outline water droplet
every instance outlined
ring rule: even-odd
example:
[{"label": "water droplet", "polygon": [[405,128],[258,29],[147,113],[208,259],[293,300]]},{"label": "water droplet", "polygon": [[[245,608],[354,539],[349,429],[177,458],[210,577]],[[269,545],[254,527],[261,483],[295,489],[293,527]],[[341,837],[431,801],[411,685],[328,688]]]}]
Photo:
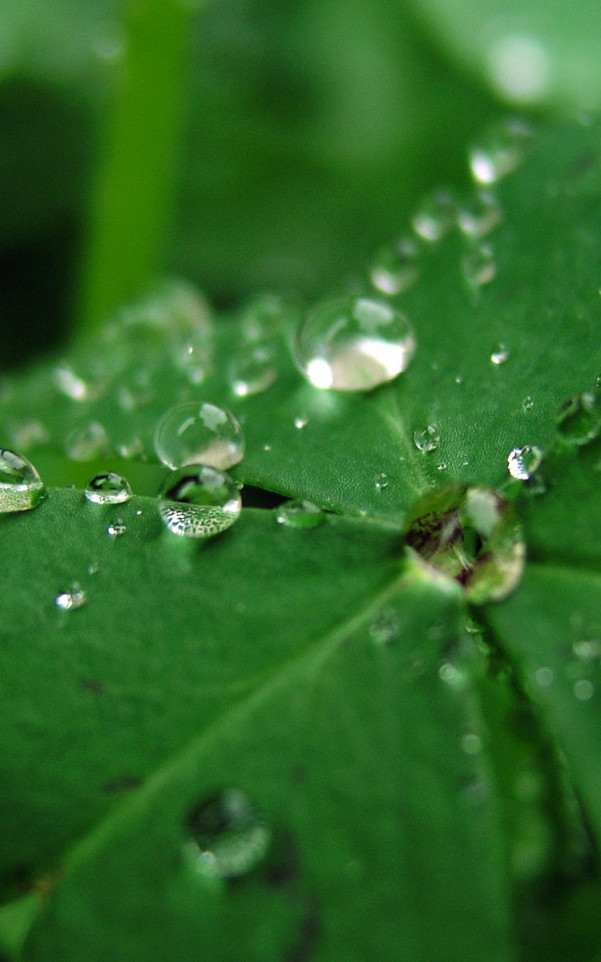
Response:
[{"label": "water droplet", "polygon": [[303,429],[307,425],[308,421],[308,417],[296,417],[294,420],[294,425],[296,429]]},{"label": "water droplet", "polygon": [[238,357],[233,360],[229,368],[229,379],[233,393],[240,398],[261,393],[269,388],[276,380],[278,376],[275,347],[273,344],[261,344],[249,345]]},{"label": "water droplet", "polygon": [[98,421],[93,421],[73,429],[67,437],[64,445],[67,456],[76,461],[84,461],[93,460],[107,454],[109,449],[109,441],[104,427]]},{"label": "water droplet", "polygon": [[412,226],[415,232],[423,239],[430,242],[435,242],[440,240],[455,226],[457,214],[457,202],[455,197],[449,190],[438,190],[432,194],[428,195],[413,215]]},{"label": "water droplet", "polygon": [[376,255],[370,269],[370,278],[373,285],[377,290],[386,295],[395,295],[406,290],[414,284],[419,274],[419,250],[414,240],[410,238],[401,238],[395,242],[381,248]]},{"label": "water droplet", "polygon": [[510,117],[488,129],[482,138],[472,146],[469,152],[469,163],[472,175],[477,182],[483,185],[489,185],[495,183],[515,170],[525,157],[533,142],[533,130],[528,121],[522,118]]},{"label": "water droplet", "polygon": [[414,557],[430,571],[435,571],[458,582],[463,588],[468,599],[476,604],[505,598],[518,584],[523,573],[525,550],[521,528],[511,504],[494,490],[480,487],[452,486],[433,490],[417,502],[409,513],[406,530],[406,542]]},{"label": "water droplet", "polygon": [[375,475],[374,482],[375,487],[378,492],[382,491],[389,485],[389,480],[388,476],[385,472],[381,472]]},{"label": "water droplet", "polygon": [[87,485],[84,492],[87,499],[91,502],[99,504],[115,504],[124,502],[130,499],[132,495],[131,489],[126,479],[113,472],[99,474],[90,480]]},{"label": "water droplet", "polygon": [[241,427],[232,413],[207,402],[199,406],[197,402],[185,402],[169,409],[161,418],[156,427],[154,438],[155,451],[162,462],[173,469],[192,464],[202,464],[225,470],[241,461],[244,453],[244,439]]},{"label": "water droplet", "polygon": [[461,747],[463,752],[468,755],[474,756],[480,753],[482,749],[482,739],[477,733],[466,733],[461,740]]},{"label": "water droplet", "polygon": [[529,480],[534,474],[540,465],[542,460],[542,451],[537,447],[533,445],[525,445],[524,447],[518,448],[514,448],[509,454],[507,460],[509,473],[514,479],[521,480]]},{"label": "water droplet", "polygon": [[276,337],[281,334],[285,323],[292,310],[292,305],[279,295],[274,293],[261,293],[251,297],[241,307],[241,326],[243,335],[247,341],[261,341]]},{"label": "water droplet", "polygon": [[241,497],[237,486],[234,481],[221,471],[209,465],[200,464],[181,467],[168,476],[160,490],[158,508],[160,517],[170,532],[176,535],[191,538],[202,539],[214,536],[226,530],[238,519],[241,509]]},{"label": "water droplet", "polygon": [[482,245],[473,246],[463,254],[461,261],[462,272],[467,282],[478,287],[489,283],[495,278],[497,271],[497,266],[492,249],[489,245]]},{"label": "water droplet", "polygon": [[435,425],[428,425],[425,429],[414,431],[414,442],[417,448],[423,453],[428,453],[437,449],[440,442],[440,436]]},{"label": "water droplet", "polygon": [[572,644],[572,649],[577,658],[583,661],[592,661],[601,659],[601,640],[596,638],[579,639]]},{"label": "water droplet", "polygon": [[439,666],[438,675],[441,681],[453,688],[464,688],[468,680],[466,674],[449,661],[445,661]]},{"label": "water droplet", "polygon": [[318,506],[308,501],[303,501],[291,500],[281,505],[276,509],[275,518],[277,523],[283,525],[299,529],[312,529],[322,524],[325,519],[323,512]]},{"label": "water droplet", "polygon": [[437,465],[437,470],[439,471],[443,471],[447,469],[447,464],[444,462],[442,462]]},{"label": "water droplet", "polygon": [[579,679],[574,682],[573,689],[574,694],[577,700],[582,701],[588,701],[593,697],[595,690],[593,683],[587,679]]},{"label": "water droplet", "polygon": [[470,200],[463,203],[458,213],[458,223],[463,233],[474,239],[482,238],[493,230],[502,221],[502,211],[496,196],[489,191],[482,190],[475,193]]},{"label": "water droplet", "polygon": [[56,596],[54,600],[55,605],[62,610],[66,611],[71,610],[77,610],[83,607],[87,601],[86,593],[78,583],[74,582],[63,591]]},{"label": "water droplet", "polygon": [[271,832],[245,793],[237,789],[229,789],[219,792],[205,801],[191,812],[187,820],[188,839],[185,850],[194,860],[196,870],[203,875],[225,878],[235,878],[246,875],[261,861],[267,852],[271,841]]},{"label": "water droplet", "polygon": [[554,679],[554,671],[548,666],[539,667],[535,672],[535,681],[538,686],[544,688],[550,687],[553,683]]},{"label": "water droplet", "polygon": [[83,402],[89,399],[90,394],[88,386],[85,381],[74,372],[71,367],[65,364],[60,364],[53,371],[54,381],[59,391],[71,399],[79,402]]},{"label": "water droplet", "polygon": [[392,642],[399,636],[400,630],[400,625],[397,613],[393,611],[383,611],[369,625],[368,632],[371,639],[378,644],[386,645]]},{"label": "water droplet", "polygon": [[551,63],[547,51],[538,38],[520,33],[510,33],[496,37],[485,53],[491,82],[503,99],[508,99],[521,104],[529,104],[541,101],[548,92],[552,77]]},{"label": "water droplet", "polygon": [[601,433],[601,408],[599,395],[593,391],[587,391],[568,400],[559,411],[557,418],[558,430],[561,437],[567,443],[577,445],[583,445],[595,438]]},{"label": "water droplet", "polygon": [[50,434],[48,430],[40,421],[34,420],[13,422],[8,424],[11,442],[17,450],[21,451],[30,449],[36,446],[45,444],[50,441]]},{"label": "water droplet", "polygon": [[533,410],[534,406],[534,401],[532,397],[528,395],[523,399],[522,404],[524,411],[529,412]]},{"label": "water droplet", "polygon": [[106,533],[111,537],[119,537],[124,535],[127,530],[127,526],[122,520],[118,519],[117,520],[109,524],[106,529]]},{"label": "water droplet", "polygon": [[46,496],[45,487],[36,469],[24,456],[7,449],[0,449],[0,514],[29,510],[37,506]]},{"label": "water droplet", "polygon": [[412,329],[406,317],[386,303],[368,298],[345,296],[321,303],[308,315],[297,336],[296,349],[296,360],[302,372],[313,385],[320,388],[349,391],[370,390],[395,378],[407,368],[415,349],[415,340]]},{"label": "water droplet", "polygon": [[490,357],[491,363],[498,366],[505,363],[509,357],[509,352],[504,343],[500,343],[492,350]]},{"label": "water droplet", "polygon": [[273,449],[272,448],[270,444],[264,444],[263,446],[263,450],[267,452],[269,452]]}]

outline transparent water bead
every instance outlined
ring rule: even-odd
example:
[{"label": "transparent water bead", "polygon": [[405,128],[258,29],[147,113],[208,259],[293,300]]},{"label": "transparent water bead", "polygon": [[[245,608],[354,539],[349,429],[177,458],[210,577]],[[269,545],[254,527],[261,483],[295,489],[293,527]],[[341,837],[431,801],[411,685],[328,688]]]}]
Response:
[{"label": "transparent water bead", "polygon": [[249,341],[256,342],[267,340],[276,337],[282,332],[284,325],[294,311],[293,305],[280,295],[273,293],[266,292],[251,296],[241,307],[241,326],[244,337]]},{"label": "transparent water bead", "polygon": [[86,499],[91,502],[104,505],[109,504],[116,504],[128,501],[133,496],[128,481],[118,474],[113,472],[108,472],[96,475],[89,481],[84,491]]},{"label": "transparent water bead", "polygon": [[416,343],[411,325],[405,316],[385,302],[365,297],[343,296],[321,303],[308,315],[298,334],[296,344],[296,360],[303,374],[315,387],[347,391],[368,391],[395,378],[406,369],[415,351]]},{"label": "transparent water bead", "polygon": [[482,190],[477,192],[468,200],[462,204],[458,214],[458,223],[461,230],[464,234],[474,239],[482,238],[491,232],[502,220],[502,209],[495,195],[489,191]]},{"label": "transparent water bead", "polygon": [[189,538],[204,539],[221,533],[235,523],[241,513],[241,498],[239,490],[234,481],[221,471],[209,465],[188,465],[176,470],[166,479],[159,493],[158,511],[162,521],[172,534]]},{"label": "transparent water bead", "polygon": [[509,357],[509,352],[504,343],[499,343],[493,350],[491,353],[490,358],[491,363],[498,366],[506,362]]},{"label": "transparent water bead", "polygon": [[106,531],[107,535],[114,538],[123,536],[127,530],[127,526],[122,520],[118,519],[116,521],[112,522],[107,526]]},{"label": "transparent water bead", "polygon": [[514,479],[521,480],[529,480],[534,475],[541,463],[543,455],[541,449],[533,445],[526,445],[520,448],[514,448],[509,454],[507,460],[509,473]]},{"label": "transparent water bead", "polygon": [[373,261],[370,270],[370,278],[374,287],[384,295],[394,295],[406,290],[414,284],[419,275],[419,248],[412,238],[407,237],[380,248]]},{"label": "transparent water bead", "polygon": [[316,505],[310,501],[291,500],[281,505],[276,509],[275,518],[277,523],[289,527],[300,529],[311,529],[319,526],[324,523],[325,517],[323,511]]},{"label": "transparent water bead", "polygon": [[105,456],[110,448],[109,438],[103,425],[96,421],[91,421],[73,429],[67,437],[64,444],[65,453],[73,460],[80,461],[86,461]]},{"label": "transparent water bead", "polygon": [[412,218],[412,227],[416,234],[425,241],[434,242],[441,240],[456,224],[457,212],[457,200],[454,194],[448,190],[438,190],[426,197],[415,212]]},{"label": "transparent water bead", "polygon": [[584,445],[598,436],[601,432],[601,397],[596,391],[587,391],[569,399],[561,408],[557,417],[558,430],[561,437],[565,442],[575,445]]},{"label": "transparent water bead", "polygon": [[428,570],[437,572],[458,582],[471,602],[478,604],[502,599],[516,588],[522,576],[525,556],[525,547],[521,527],[511,504],[494,490],[480,487],[452,486],[433,490],[417,502],[409,513],[406,530],[406,542],[413,556]]},{"label": "transparent water bead", "polygon": [[45,487],[37,471],[27,458],[13,451],[6,449],[0,449],[0,514],[30,510],[38,505],[46,495]]},{"label": "transparent water bead", "polygon": [[73,610],[77,610],[83,607],[87,600],[86,594],[82,587],[75,581],[63,591],[56,596],[54,600],[55,605],[60,609],[66,611]]},{"label": "transparent water bead", "polygon": [[438,448],[440,441],[440,436],[435,425],[429,425],[425,428],[414,432],[414,442],[419,451],[423,453],[430,453]]},{"label": "transparent water bead", "polygon": [[384,472],[380,472],[375,475],[374,484],[376,491],[380,492],[384,490],[388,487],[389,483],[389,479],[388,475]]},{"label": "transparent water bead", "polygon": [[200,874],[225,878],[236,878],[246,875],[266,856],[271,840],[271,831],[245,793],[235,787],[217,793],[202,803],[189,814],[187,821],[188,840],[185,847],[187,854],[194,859],[195,868]]},{"label": "transparent water bead", "polygon": [[185,402],[167,410],[157,424],[154,437],[155,452],[163,463],[173,469],[192,464],[202,464],[225,470],[241,461],[244,454],[244,437],[239,423],[232,413],[209,403]]},{"label": "transparent water bead", "polygon": [[277,380],[278,372],[275,345],[268,343],[248,344],[240,355],[231,362],[229,369],[229,379],[233,393],[239,397],[244,397],[259,394],[268,389]]},{"label": "transparent water bead", "polygon": [[495,277],[497,273],[497,265],[492,248],[488,245],[477,245],[467,250],[463,255],[461,261],[461,268],[465,279],[471,286],[480,287],[491,282]]},{"label": "transparent water bead", "polygon": [[480,185],[492,185],[515,170],[525,158],[533,143],[534,135],[530,123],[522,118],[510,117],[488,129],[480,140],[473,144],[469,152],[469,165],[473,177]]}]

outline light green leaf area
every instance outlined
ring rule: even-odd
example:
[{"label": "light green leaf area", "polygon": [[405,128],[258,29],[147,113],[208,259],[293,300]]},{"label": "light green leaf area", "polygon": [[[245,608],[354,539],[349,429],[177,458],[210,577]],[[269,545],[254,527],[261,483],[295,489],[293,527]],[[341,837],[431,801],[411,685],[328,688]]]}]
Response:
[{"label": "light green leaf area", "polygon": [[518,4],[508,0],[487,0],[474,4],[467,0],[424,0],[409,0],[420,20],[452,57],[482,77],[503,100],[520,105],[536,103],[595,109],[601,104],[600,32],[601,28],[601,12],[595,0],[579,0],[569,9],[559,0],[531,0]]}]

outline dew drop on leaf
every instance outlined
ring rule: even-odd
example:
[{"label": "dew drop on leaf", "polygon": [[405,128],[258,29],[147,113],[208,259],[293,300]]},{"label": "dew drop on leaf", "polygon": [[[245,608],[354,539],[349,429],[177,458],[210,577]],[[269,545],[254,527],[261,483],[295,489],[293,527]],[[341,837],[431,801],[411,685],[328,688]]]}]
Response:
[{"label": "dew drop on leaf", "polygon": [[400,631],[400,624],[398,616],[395,611],[383,611],[375,617],[368,627],[368,633],[371,640],[378,644],[388,645],[398,638]]},{"label": "dew drop on leaf", "polygon": [[38,505],[46,495],[45,487],[36,469],[27,458],[13,451],[6,449],[0,449],[0,514],[30,510]]},{"label": "dew drop on leaf", "polygon": [[514,448],[509,454],[507,460],[509,474],[515,479],[520,480],[530,480],[540,465],[542,460],[542,451],[537,446],[531,445],[526,445],[520,448]]},{"label": "dew drop on leaf", "polygon": [[264,293],[254,295],[243,304],[241,310],[241,329],[246,340],[254,342],[263,341],[276,337],[281,334],[286,321],[290,316],[292,307],[280,295],[273,293]]},{"label": "dew drop on leaf", "polygon": [[318,506],[311,502],[298,500],[291,500],[279,506],[275,512],[275,519],[278,524],[299,529],[311,529],[320,526],[325,520],[324,513]]},{"label": "dew drop on leaf", "polygon": [[469,151],[469,165],[474,180],[482,185],[492,185],[515,170],[525,158],[532,145],[534,135],[531,125],[523,118],[509,117],[485,131],[481,139],[474,143]]},{"label": "dew drop on leaf", "polygon": [[497,271],[497,266],[492,248],[489,245],[484,244],[477,245],[467,250],[462,256],[461,263],[462,272],[466,281],[470,284],[479,287],[489,283],[495,278]]},{"label": "dew drop on leaf", "polygon": [[522,406],[524,411],[529,412],[533,410],[534,406],[534,401],[532,397],[528,395],[522,401]]},{"label": "dew drop on leaf", "polygon": [[511,504],[495,491],[481,487],[451,486],[431,491],[415,504],[408,515],[406,530],[406,542],[413,556],[428,570],[437,572],[458,582],[463,588],[467,598],[475,603],[499,600],[507,596],[519,584],[524,566],[525,548],[521,527]]},{"label": "dew drop on leaf", "polygon": [[380,492],[384,490],[388,485],[389,481],[388,475],[384,472],[380,472],[375,475],[374,482],[375,487],[376,491]]},{"label": "dew drop on leaf", "polygon": [[594,439],[601,433],[601,405],[598,393],[594,391],[587,391],[569,399],[561,408],[557,417],[558,430],[561,437],[565,442],[575,445],[583,445]]},{"label": "dew drop on leaf", "polygon": [[425,428],[414,432],[414,442],[419,451],[423,453],[428,453],[437,449],[440,442],[440,436],[435,425],[429,425]]},{"label": "dew drop on leaf", "polygon": [[575,641],[572,645],[572,649],[577,658],[585,662],[595,661],[601,659],[601,639],[593,638],[587,638]]},{"label": "dew drop on leaf", "polygon": [[124,535],[127,531],[127,527],[125,523],[119,519],[109,524],[106,529],[106,533],[111,537],[120,537]]},{"label": "dew drop on leaf", "polygon": [[578,701],[588,701],[593,697],[595,690],[593,683],[588,679],[579,679],[574,682],[573,691],[575,696]]},{"label": "dew drop on leaf", "polygon": [[87,383],[79,376],[75,373],[71,367],[66,364],[59,364],[54,370],[54,383],[60,392],[71,399],[79,402],[83,402],[89,400],[90,392]]},{"label": "dew drop on leaf", "polygon": [[299,430],[303,429],[308,423],[308,418],[304,416],[299,416],[294,419],[294,426]]},{"label": "dew drop on leaf", "polygon": [[54,600],[55,606],[64,611],[77,610],[82,608],[85,604],[87,599],[86,594],[82,587],[76,582],[74,582],[57,595]]},{"label": "dew drop on leaf", "polygon": [[457,201],[452,192],[447,190],[438,190],[426,197],[416,210],[412,218],[412,228],[421,239],[431,242],[439,241],[455,226],[457,215]]},{"label": "dew drop on leaf", "polygon": [[343,296],[322,303],[310,312],[298,333],[296,341],[296,360],[303,374],[315,387],[347,391],[368,391],[397,377],[409,364],[416,346],[412,328],[406,317],[385,302],[365,297]]},{"label": "dew drop on leaf", "polygon": [[65,452],[70,459],[77,461],[86,461],[105,456],[109,449],[109,441],[105,428],[98,421],[92,421],[77,427],[69,433],[64,444]]},{"label": "dew drop on leaf", "polygon": [[262,344],[250,344],[241,349],[241,353],[231,362],[229,369],[229,380],[233,393],[239,397],[244,397],[259,394],[268,389],[276,380],[278,376],[274,344],[264,343]]},{"label": "dew drop on leaf", "polygon": [[239,490],[234,481],[221,471],[209,465],[200,464],[181,467],[168,476],[160,490],[158,508],[161,519],[169,531],[173,534],[189,538],[204,539],[219,534],[235,523],[241,513],[241,498]]},{"label": "dew drop on leaf", "polygon": [[268,851],[271,839],[271,831],[245,793],[238,789],[231,788],[217,793],[203,802],[189,814],[186,825],[187,836],[185,854],[193,860],[195,868],[201,875],[230,879],[246,875],[262,860]]},{"label": "dew drop on leaf", "polygon": [[126,479],[114,472],[109,472],[96,475],[87,484],[84,492],[87,500],[94,503],[103,505],[110,504],[116,504],[128,501],[132,497],[132,492],[129,484]]},{"label": "dew drop on leaf", "polygon": [[244,437],[239,423],[232,413],[209,403],[185,402],[169,409],[158,421],[154,437],[154,445],[157,456],[164,464],[173,469],[192,464],[202,464],[225,470],[241,461],[244,454]]},{"label": "dew drop on leaf", "polygon": [[491,364],[498,366],[503,364],[509,359],[509,352],[504,343],[500,343],[492,350],[490,357]]},{"label": "dew drop on leaf", "polygon": [[383,247],[378,251],[371,265],[370,272],[370,278],[373,285],[379,292],[385,295],[394,295],[406,290],[414,284],[419,275],[419,250],[417,244],[412,238],[406,237]]},{"label": "dew drop on leaf", "polygon": [[502,211],[496,196],[489,191],[477,191],[471,199],[463,203],[458,214],[458,220],[459,226],[463,233],[473,239],[479,239],[490,233],[502,220]]}]

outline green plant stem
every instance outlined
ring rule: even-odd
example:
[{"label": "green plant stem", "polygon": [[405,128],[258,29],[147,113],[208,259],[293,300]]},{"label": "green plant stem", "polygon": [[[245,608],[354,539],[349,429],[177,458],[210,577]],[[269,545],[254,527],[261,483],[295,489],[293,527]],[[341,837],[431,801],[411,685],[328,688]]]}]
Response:
[{"label": "green plant stem", "polygon": [[88,237],[83,260],[76,335],[88,333],[105,320],[115,309],[133,298],[152,281],[160,267],[165,234],[173,199],[187,66],[187,52],[191,6],[182,0],[128,0],[124,21],[125,45],[123,54],[115,66],[114,85],[103,132],[95,189],[92,197]]}]

